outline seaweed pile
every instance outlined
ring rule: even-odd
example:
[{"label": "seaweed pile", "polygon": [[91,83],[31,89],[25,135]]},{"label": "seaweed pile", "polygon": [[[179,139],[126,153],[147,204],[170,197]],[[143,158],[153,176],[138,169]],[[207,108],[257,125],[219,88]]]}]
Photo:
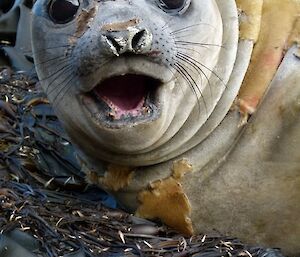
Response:
[{"label": "seaweed pile", "polygon": [[244,245],[236,239],[200,235],[187,239],[165,228],[148,221],[137,218],[119,210],[108,209],[99,202],[88,200],[83,195],[77,196],[39,189],[34,189],[27,185],[14,182],[8,182],[0,181],[2,188],[0,192],[0,211],[2,219],[0,228],[8,234],[16,228],[33,236],[30,246],[35,254],[44,254],[48,256],[61,256],[71,253],[81,254],[85,256],[189,256],[215,256],[266,256],[267,251],[256,247],[251,248]]},{"label": "seaweed pile", "polygon": [[0,71],[0,245],[0,256],[6,257],[17,256],[31,257],[36,256],[163,256],[174,256],[213,257],[224,256],[283,257],[277,249],[267,249],[245,245],[237,239],[225,237],[218,235],[199,235],[189,238],[185,238],[163,225],[135,217],[117,208],[114,199],[100,189],[87,185],[77,163],[73,148],[43,93],[39,89],[37,78],[32,78],[23,73],[15,73],[8,67],[2,67]]},{"label": "seaweed pile", "polygon": [[54,188],[57,184],[66,187],[68,186],[73,188],[86,186],[84,180],[76,159],[73,148],[63,130],[52,109],[43,93],[36,86],[37,81],[36,78],[30,78],[23,73],[15,73],[9,68],[3,68],[0,72],[0,130],[1,134],[0,141],[0,159],[11,172],[16,180],[24,179],[24,182],[29,183],[36,180],[50,188]]}]

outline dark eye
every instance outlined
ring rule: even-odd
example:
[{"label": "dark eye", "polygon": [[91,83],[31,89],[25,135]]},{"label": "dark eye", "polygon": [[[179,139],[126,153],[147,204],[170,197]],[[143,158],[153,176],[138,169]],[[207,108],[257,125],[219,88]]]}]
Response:
[{"label": "dark eye", "polygon": [[49,5],[49,9],[48,10],[50,18],[56,23],[64,24],[72,20],[75,16],[78,10],[80,5],[79,0],[52,0]]},{"label": "dark eye", "polygon": [[185,10],[189,7],[191,0],[157,0],[158,2],[159,7],[165,11],[165,12],[172,13],[177,13],[181,14],[185,12]]}]

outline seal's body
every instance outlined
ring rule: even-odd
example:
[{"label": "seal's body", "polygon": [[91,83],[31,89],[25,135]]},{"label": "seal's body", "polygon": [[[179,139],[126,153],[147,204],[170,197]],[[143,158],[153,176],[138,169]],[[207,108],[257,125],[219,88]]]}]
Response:
[{"label": "seal's body", "polygon": [[[148,218],[158,218],[188,235],[196,231],[205,233],[214,230],[240,237],[249,242],[282,247],[289,253],[299,253],[300,223],[299,217],[300,207],[300,137],[299,102],[300,92],[298,71],[300,66],[296,47],[290,47],[281,64],[282,53],[292,35],[299,6],[296,1],[288,1],[279,6],[271,1],[254,1],[251,6],[244,1],[231,1],[183,0],[119,0],[115,1],[73,0],[38,0],[33,10],[33,46],[35,63],[43,87],[72,140],[78,147],[82,166],[91,181],[114,193],[123,205],[138,215]],[[271,30],[265,27],[273,17],[266,11],[272,6],[286,18],[288,12],[286,34],[269,40],[264,31]],[[259,89],[248,85],[256,81],[256,75],[259,80]],[[256,112],[256,107],[269,87],[270,89]],[[266,69],[262,74],[255,70],[258,66]]]}]

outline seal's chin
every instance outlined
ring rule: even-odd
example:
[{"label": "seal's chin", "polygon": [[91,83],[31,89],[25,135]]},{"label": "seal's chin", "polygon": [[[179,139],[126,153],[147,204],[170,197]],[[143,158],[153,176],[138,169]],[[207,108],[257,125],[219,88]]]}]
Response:
[{"label": "seal's chin", "polygon": [[102,125],[113,128],[126,126],[130,124],[137,124],[152,121],[158,118],[160,111],[160,107],[158,98],[158,89],[162,83],[161,81],[146,75],[130,74],[125,74],[111,77],[104,80],[99,83],[89,92],[84,97],[84,104],[92,114],[93,119]]}]

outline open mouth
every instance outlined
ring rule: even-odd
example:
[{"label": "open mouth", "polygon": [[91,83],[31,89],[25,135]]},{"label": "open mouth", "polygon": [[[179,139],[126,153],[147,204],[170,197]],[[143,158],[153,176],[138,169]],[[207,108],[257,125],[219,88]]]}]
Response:
[{"label": "open mouth", "polygon": [[158,89],[162,82],[149,76],[133,74],[122,75],[116,76],[106,79],[98,84],[92,91],[88,93],[90,98],[92,98],[97,107],[97,114],[93,110],[94,117],[96,116],[97,120],[112,124],[119,125],[125,122],[134,122],[152,120],[159,116],[159,103],[157,95]]}]

